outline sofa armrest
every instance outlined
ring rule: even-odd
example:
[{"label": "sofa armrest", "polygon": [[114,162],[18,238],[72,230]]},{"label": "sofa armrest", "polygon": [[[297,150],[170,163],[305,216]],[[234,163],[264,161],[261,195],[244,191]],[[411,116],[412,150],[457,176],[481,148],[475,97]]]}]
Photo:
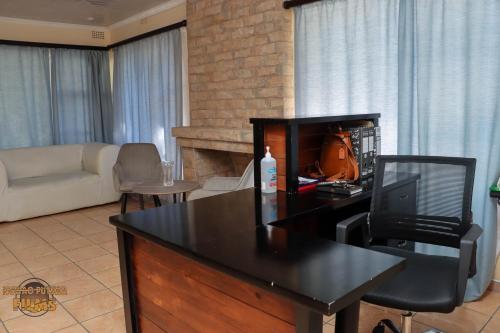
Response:
[{"label": "sofa armrest", "polygon": [[8,180],[7,171],[5,165],[0,160],[0,194],[1,194],[7,189],[8,185]]},{"label": "sofa armrest", "polygon": [[113,177],[113,168],[117,160],[118,153],[120,148],[118,146],[114,145],[95,143],[85,144],[83,151],[83,165],[85,170],[91,173],[98,174],[101,179],[101,192],[102,200],[106,202],[116,201],[118,199],[119,195],[115,189]]},{"label": "sofa armrest", "polygon": [[476,259],[477,241],[483,231],[481,227],[476,224],[472,224],[469,230],[460,240],[459,261],[457,293],[458,297],[457,306],[463,303],[468,279],[476,274]]}]

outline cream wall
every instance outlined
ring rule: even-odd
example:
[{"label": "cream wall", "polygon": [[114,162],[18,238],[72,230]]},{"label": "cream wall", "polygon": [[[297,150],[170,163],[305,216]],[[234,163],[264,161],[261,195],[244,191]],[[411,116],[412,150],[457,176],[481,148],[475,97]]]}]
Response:
[{"label": "cream wall", "polygon": [[110,26],[109,28],[110,36],[110,44],[112,44],[141,34],[167,26],[173,24],[177,23],[186,19],[186,6],[185,3],[159,12],[146,17],[134,19],[134,17]]},{"label": "cream wall", "polygon": [[[0,17],[0,40],[7,40],[33,42],[77,45],[98,46],[106,46],[144,33],[177,23],[186,19],[186,6],[184,0],[173,0],[167,4],[175,4],[175,6],[165,6],[157,7],[107,27],[102,27],[57,23]],[[92,39],[92,31],[104,32],[104,39]]]},{"label": "cream wall", "polygon": [[[107,46],[109,43],[109,32],[107,28],[103,27],[99,27],[48,22],[0,17],[0,39],[7,40],[46,43],[66,44],[96,46]],[[104,39],[92,39],[92,31],[104,32]]]}]

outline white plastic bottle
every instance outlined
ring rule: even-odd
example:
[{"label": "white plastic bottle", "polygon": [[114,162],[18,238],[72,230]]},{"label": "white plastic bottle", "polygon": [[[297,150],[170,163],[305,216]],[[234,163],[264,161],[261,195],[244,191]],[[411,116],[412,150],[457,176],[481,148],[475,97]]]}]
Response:
[{"label": "white plastic bottle", "polygon": [[271,155],[269,145],[266,148],[267,151],[264,158],[260,161],[261,171],[261,189],[262,193],[275,193],[277,190],[277,178],[276,161]]}]

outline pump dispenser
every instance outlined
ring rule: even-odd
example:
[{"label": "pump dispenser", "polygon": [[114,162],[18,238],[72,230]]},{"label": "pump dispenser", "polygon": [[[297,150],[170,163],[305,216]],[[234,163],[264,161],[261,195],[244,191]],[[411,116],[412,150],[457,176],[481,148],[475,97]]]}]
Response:
[{"label": "pump dispenser", "polygon": [[276,161],[271,155],[269,145],[266,148],[267,151],[264,158],[260,161],[261,171],[261,193],[275,193],[277,190],[277,178]]}]

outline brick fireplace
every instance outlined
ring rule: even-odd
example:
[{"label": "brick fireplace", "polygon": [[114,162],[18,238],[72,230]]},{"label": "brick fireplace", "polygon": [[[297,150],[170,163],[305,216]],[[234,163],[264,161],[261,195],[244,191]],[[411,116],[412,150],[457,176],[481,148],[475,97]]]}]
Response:
[{"label": "brick fireplace", "polygon": [[172,132],[182,150],[185,178],[202,182],[213,175],[232,176],[241,175],[246,165],[252,159],[253,147],[252,129],[248,118],[255,117],[276,117],[294,114],[293,77],[293,36],[292,11],[283,9],[283,0],[187,0],[187,23],[189,88],[190,100],[190,126],[175,128]]}]

